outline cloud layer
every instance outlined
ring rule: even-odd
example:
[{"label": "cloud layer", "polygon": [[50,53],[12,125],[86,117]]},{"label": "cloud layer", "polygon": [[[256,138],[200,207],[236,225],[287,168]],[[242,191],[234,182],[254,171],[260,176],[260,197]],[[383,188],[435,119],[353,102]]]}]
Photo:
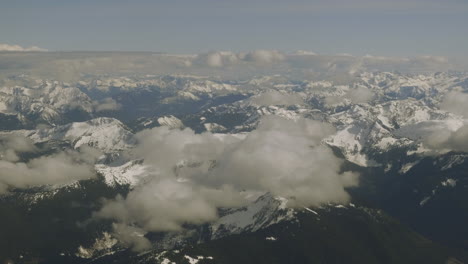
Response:
[{"label": "cloud layer", "polygon": [[362,57],[347,55],[312,55],[302,52],[290,54],[275,50],[256,50],[244,52],[216,51],[196,55],[118,52],[114,53],[98,52],[68,52],[64,53],[48,52],[31,53],[26,56],[12,52],[4,52],[0,54],[0,76],[9,76],[19,72],[43,79],[55,79],[65,81],[79,81],[86,75],[99,75],[116,74],[129,76],[135,74],[150,75],[182,74],[223,77],[224,78],[249,78],[257,75],[294,73],[295,78],[302,80],[311,76],[335,77],[339,74],[349,75],[353,76],[363,71],[396,71],[414,73],[452,70],[461,70],[466,69],[466,62],[455,64],[443,57],[426,56],[410,58],[402,58],[367,56]]}]

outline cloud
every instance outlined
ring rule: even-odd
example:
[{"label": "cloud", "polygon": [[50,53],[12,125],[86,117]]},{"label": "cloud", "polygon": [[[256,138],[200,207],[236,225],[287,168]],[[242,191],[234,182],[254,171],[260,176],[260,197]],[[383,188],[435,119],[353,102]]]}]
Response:
[{"label": "cloud", "polygon": [[451,151],[455,151],[468,152],[468,125],[466,120],[456,119],[449,119],[447,120],[434,120],[426,121],[402,127],[395,131],[396,136],[408,138],[417,142],[421,142],[426,150],[425,155],[439,155]]},{"label": "cloud", "polygon": [[274,116],[263,118],[257,129],[252,132],[243,140],[223,153],[218,160],[219,164],[209,175],[209,179],[217,184],[228,183],[239,189],[262,191],[267,191],[290,199],[289,206],[317,206],[325,202],[346,202],[350,198],[344,188],[357,185],[357,176],[350,173],[339,173],[343,161],[338,159],[329,148],[320,143],[323,139],[335,131],[331,126],[320,122],[304,119],[296,121],[288,120]]},{"label": "cloud", "polygon": [[0,136],[0,159],[5,160],[11,162],[15,162],[20,159],[18,155],[19,153],[32,152],[38,151],[34,144],[32,140],[23,136],[12,134],[5,134]]},{"label": "cloud", "polygon": [[276,50],[256,50],[248,52],[244,55],[245,54],[240,54],[243,60],[248,61],[249,61],[261,64],[269,64],[282,61],[285,60],[286,56],[282,53]]},{"label": "cloud", "polygon": [[151,243],[144,236],[147,232],[140,228],[123,224],[114,223],[113,226],[114,235],[119,241],[119,242],[135,251],[140,251],[151,248]]},{"label": "cloud", "polygon": [[49,52],[30,53],[27,57],[17,53],[5,52],[0,53],[0,77],[6,77],[16,75],[20,72],[35,78],[60,80],[69,82],[83,80],[84,76],[118,75],[122,76],[141,75],[173,75],[177,74],[186,75],[213,76],[229,79],[239,78],[245,79],[260,75],[289,74],[294,75],[299,81],[313,76],[317,78],[336,78],[341,75],[347,75],[367,71],[396,71],[414,73],[454,70],[461,71],[468,68],[461,60],[458,64],[439,57],[398,58],[369,56],[364,57],[317,55],[313,56],[306,53],[287,54],[273,50],[257,50],[237,53],[229,51],[217,51],[195,55],[117,52],[113,53],[99,52],[69,52],[65,53]]},{"label": "cloud", "polygon": [[468,125],[465,124],[459,128],[454,131],[451,131],[447,129],[443,129],[437,130],[432,133],[423,140],[424,145],[429,148],[433,150],[440,151],[455,151],[468,152]]},{"label": "cloud", "polygon": [[43,52],[48,50],[41,48],[40,48],[36,46],[33,46],[25,48],[21,46],[17,45],[1,44],[0,42],[0,52],[4,51],[11,52]]},{"label": "cloud", "polygon": [[363,86],[360,86],[353,89],[349,90],[345,97],[349,99],[352,102],[357,104],[360,103],[366,103],[370,101],[374,98],[375,94],[369,89]]},{"label": "cloud", "polygon": [[222,67],[224,66],[238,63],[240,59],[239,60],[238,54],[228,51],[213,51],[213,52],[198,54],[194,59],[193,63],[189,64],[192,65],[198,66],[202,65],[212,67]]},{"label": "cloud", "polygon": [[440,105],[440,109],[456,114],[464,116],[466,118],[468,118],[468,93],[464,93],[461,91],[457,90],[453,90],[453,91],[448,92],[444,97]]},{"label": "cloud", "polygon": [[111,111],[118,110],[123,106],[120,104],[112,98],[110,97],[108,97],[98,102],[95,102],[93,103],[94,109],[96,112],[107,111]]},{"label": "cloud", "polygon": [[223,58],[221,54],[217,52],[215,53],[213,53],[207,54],[206,59],[206,64],[211,67],[222,67],[223,65]]},{"label": "cloud", "polygon": [[369,89],[367,87],[361,86],[357,86],[348,90],[342,95],[333,95],[325,97],[325,104],[328,106],[336,106],[346,101],[344,100],[348,100],[352,103],[355,104],[366,103],[372,100],[375,96],[374,92],[373,92]]},{"label": "cloud", "polygon": [[17,162],[6,160],[0,160],[0,193],[5,193],[10,188],[25,188],[44,185],[67,184],[78,180],[87,179],[95,177],[95,173],[93,167],[95,160],[100,154],[98,151],[89,147],[83,147],[76,151],[67,151],[47,156],[36,158],[26,162]]},{"label": "cloud", "polygon": [[[95,213],[94,217],[114,219],[120,225],[135,226],[145,231],[181,231],[185,224],[199,224],[217,220],[217,209],[221,207],[235,207],[245,204],[244,193],[270,192],[275,195],[286,197],[290,200],[289,206],[317,206],[326,202],[348,202],[349,196],[345,188],[357,185],[357,175],[350,173],[341,173],[342,160],[336,157],[330,149],[321,143],[322,139],[335,131],[330,125],[310,120],[302,119],[294,121],[272,116],[263,118],[257,129],[245,136],[221,135],[209,133],[197,134],[187,128],[183,130],[172,130],[166,127],[159,127],[137,133],[138,145],[131,153],[136,158],[144,158],[144,163],[153,170],[147,183],[132,190],[125,198],[119,197],[105,201],[101,210]],[[131,242],[136,237],[132,236],[124,239]]]},{"label": "cloud", "polygon": [[294,52],[290,55],[306,56],[317,56],[318,54],[314,52],[306,50],[298,50]]},{"label": "cloud", "polygon": [[276,91],[272,90],[274,91],[268,91],[252,97],[250,99],[251,102],[257,105],[263,106],[276,105],[284,105],[288,106],[293,105],[299,105],[304,103],[304,101],[300,96],[300,95],[296,93],[294,94],[289,94]]},{"label": "cloud", "polygon": [[242,65],[246,63],[253,63],[257,65],[268,65],[284,61],[286,59],[286,55],[276,50],[255,50],[253,51],[236,53],[229,51],[216,51],[197,55],[194,59],[193,65],[199,66],[220,67],[232,65]]}]

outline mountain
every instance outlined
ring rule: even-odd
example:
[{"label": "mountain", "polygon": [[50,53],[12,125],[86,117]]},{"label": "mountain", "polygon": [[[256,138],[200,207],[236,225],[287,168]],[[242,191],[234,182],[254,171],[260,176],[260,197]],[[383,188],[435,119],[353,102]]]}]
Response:
[{"label": "mountain", "polygon": [[[51,80],[36,80],[27,76],[12,77],[0,88],[0,162],[0,188],[0,211],[4,217],[0,221],[0,261],[16,263],[369,263],[468,263],[467,154],[463,147],[453,146],[449,138],[467,123],[462,112],[454,112],[443,106],[449,93],[462,97],[468,89],[468,75],[464,73],[409,74],[393,72],[361,72],[344,79],[298,79],[292,74],[255,76],[249,79],[223,79],[219,77],[176,75],[82,76],[81,81],[67,83]],[[217,205],[209,221],[180,221],[180,228],[172,230],[151,229],[131,217],[139,212],[127,201],[173,171],[182,174],[187,170],[193,170],[193,177],[176,177],[174,182],[191,184],[191,191],[205,195],[186,198],[177,188],[162,209],[170,208],[172,201],[182,197],[185,204],[194,201],[222,201],[233,191],[217,181],[204,182],[200,174],[227,169],[217,159],[235,158],[236,142],[255,132],[264,118],[276,115],[286,120],[312,120],[325,125],[320,128],[329,133],[317,144],[333,153],[341,165],[337,166],[340,171],[359,175],[359,185],[343,187],[350,199],[342,203],[323,203],[311,206],[294,205],[297,197],[284,197],[265,190],[260,191],[244,186],[237,191],[244,199],[244,203],[236,204],[233,197],[227,204]],[[20,184],[21,175],[31,176],[41,161],[56,161],[56,156],[92,170],[94,176],[84,179],[71,179],[65,184]],[[141,238],[150,246],[138,252],[115,227],[125,223],[133,238]],[[118,217],[100,218],[95,216],[110,201],[121,201],[113,206]],[[427,142],[434,135],[446,135],[448,142],[437,148]],[[193,141],[182,149],[191,155],[182,156],[166,146],[177,148],[188,139]],[[157,201],[163,193],[151,193],[145,200]],[[83,147],[92,147],[98,154],[80,152]],[[187,216],[185,212],[167,210],[168,214]],[[317,131],[311,129],[309,137],[316,136]],[[172,133],[179,138],[163,137]],[[54,174],[51,169],[41,174]],[[168,160],[175,164],[162,164]],[[278,184],[287,187],[289,182]]]},{"label": "mountain", "polygon": [[33,82],[33,85],[9,87],[3,87],[0,90],[0,111],[3,115],[16,117],[19,126],[28,128],[38,124],[61,124],[73,121],[79,121],[88,119],[93,109],[92,100],[84,93],[77,88],[69,85],[71,84],[54,81],[38,80],[31,81],[26,79],[25,82]]},{"label": "mountain", "polygon": [[103,257],[89,263],[154,263],[219,263],[365,263],[460,263],[446,249],[428,240],[407,228],[381,211],[360,207],[328,206],[323,208],[312,210],[307,208],[297,211],[293,221],[285,221],[260,229],[228,236],[215,240],[188,246],[160,253],[147,253],[136,255],[123,252]]}]

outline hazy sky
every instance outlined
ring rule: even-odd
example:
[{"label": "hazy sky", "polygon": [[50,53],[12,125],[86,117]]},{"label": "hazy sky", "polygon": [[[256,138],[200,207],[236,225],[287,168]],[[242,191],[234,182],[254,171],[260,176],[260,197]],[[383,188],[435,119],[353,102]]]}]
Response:
[{"label": "hazy sky", "polygon": [[131,1],[115,0],[19,0],[11,1],[3,0],[0,6],[0,43],[28,46],[34,45],[51,50],[124,50],[193,53],[215,50],[228,50],[239,51],[257,49],[276,49],[287,51],[302,49],[324,54],[349,53],[357,55],[371,54],[378,55],[428,55],[468,56],[468,0],[282,0],[166,0],[135,0]]}]

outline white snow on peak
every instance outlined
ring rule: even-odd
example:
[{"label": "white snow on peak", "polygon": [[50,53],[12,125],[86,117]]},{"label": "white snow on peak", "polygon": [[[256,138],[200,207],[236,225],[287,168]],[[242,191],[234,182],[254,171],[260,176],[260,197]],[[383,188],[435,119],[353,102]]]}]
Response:
[{"label": "white snow on peak", "polygon": [[88,145],[98,149],[106,153],[109,153],[124,150],[130,148],[134,143],[133,134],[126,126],[116,119],[103,117],[94,119],[84,122],[76,122],[52,128],[42,128],[24,133],[35,142],[43,142],[51,140],[66,140],[71,142],[74,148],[77,148],[83,145]]},{"label": "white snow on peak", "polygon": [[286,220],[294,218],[294,210],[289,208],[282,208],[283,200],[274,198],[271,194],[268,193],[261,196],[254,202],[242,208],[236,209],[230,209],[225,215],[220,217],[217,221],[210,225],[213,239],[223,236],[226,232],[231,234],[240,233],[244,231],[255,231],[268,226]]},{"label": "white snow on peak", "polygon": [[174,116],[170,115],[171,116],[166,116],[160,117],[157,119],[158,123],[162,126],[166,126],[172,129],[179,128],[179,129],[184,127],[182,121]]},{"label": "white snow on peak", "polygon": [[317,212],[307,207],[304,207],[305,210],[316,215],[319,215]]},{"label": "white snow on peak", "polygon": [[6,86],[0,87],[0,112],[6,114],[17,114],[25,116],[34,116],[36,119],[45,121],[50,124],[54,124],[62,118],[62,114],[70,110],[79,109],[90,114],[93,110],[92,101],[86,94],[82,92],[77,87],[72,87],[68,84],[55,81],[39,81],[36,85],[32,85],[27,87],[19,86]]},{"label": "white snow on peak", "polygon": [[166,258],[164,258],[161,263],[162,264],[175,264],[177,263],[173,262],[170,260]]},{"label": "white snow on peak", "polygon": [[211,132],[217,133],[224,132],[227,130],[225,127],[219,124],[215,123],[205,123],[203,124],[206,130],[206,131]]},{"label": "white snow on peak", "polygon": [[457,180],[449,178],[448,179],[442,182],[441,181],[442,186],[447,187],[455,187],[457,183]]},{"label": "white snow on peak", "polygon": [[201,260],[207,259],[212,260],[213,260],[213,257],[209,256],[207,257],[203,256],[199,256],[193,257],[193,258],[187,255],[184,255],[184,258],[187,259],[190,264],[196,264]]},{"label": "white snow on peak", "polygon": [[416,162],[407,163],[403,165],[402,166],[399,171],[400,174],[404,174],[406,173],[412,168],[420,162],[418,161],[414,161]]},{"label": "white snow on peak", "polygon": [[148,175],[148,167],[142,164],[142,162],[137,160],[133,160],[135,161],[130,161],[120,166],[111,166],[103,164],[96,164],[95,167],[96,171],[104,177],[106,184],[110,186],[123,185],[129,185],[130,187],[134,187],[140,184]]}]

